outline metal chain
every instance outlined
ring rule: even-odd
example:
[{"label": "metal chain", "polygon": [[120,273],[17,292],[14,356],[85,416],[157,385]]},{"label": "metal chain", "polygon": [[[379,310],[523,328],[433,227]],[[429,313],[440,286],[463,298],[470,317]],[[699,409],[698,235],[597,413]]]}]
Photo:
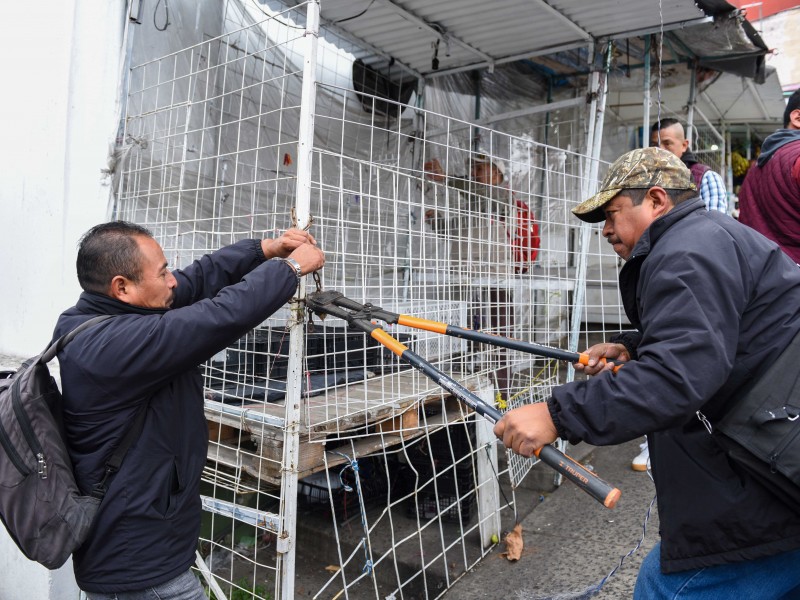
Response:
[{"label": "metal chain", "polygon": [[[312,273],[312,275],[316,288],[316,292],[322,292],[322,287],[321,276],[318,270]],[[291,209],[291,215],[292,225],[294,228],[298,228],[298,222],[295,208],[293,206]],[[303,229],[304,231],[308,231],[313,223],[314,222],[313,215],[309,215],[308,223],[306,225]]]},{"label": "metal chain", "polygon": [[[317,292],[321,292],[322,288],[321,275],[319,271],[313,271],[312,276]],[[309,308],[307,311],[308,315],[307,328],[308,333],[314,333],[315,327],[313,320],[313,313]],[[293,206],[291,209],[291,215],[292,227],[299,229],[296,211]],[[308,223],[306,225],[303,229],[304,231],[308,231],[314,220],[313,215],[309,215]]]}]

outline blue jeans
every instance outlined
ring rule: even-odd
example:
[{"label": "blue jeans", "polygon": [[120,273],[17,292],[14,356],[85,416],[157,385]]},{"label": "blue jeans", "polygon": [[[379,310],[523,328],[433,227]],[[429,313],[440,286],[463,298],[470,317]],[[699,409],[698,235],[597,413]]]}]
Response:
[{"label": "blue jeans", "polygon": [[203,588],[198,579],[190,570],[165,583],[142,590],[114,593],[110,594],[102,593],[87,593],[87,599],[92,600],[208,600]]},{"label": "blue jeans", "polygon": [[767,600],[800,600],[800,549],[760,559],[668,574],[661,574],[659,563],[660,541],[645,558],[639,572],[634,591],[634,600],[720,600],[733,598]]}]

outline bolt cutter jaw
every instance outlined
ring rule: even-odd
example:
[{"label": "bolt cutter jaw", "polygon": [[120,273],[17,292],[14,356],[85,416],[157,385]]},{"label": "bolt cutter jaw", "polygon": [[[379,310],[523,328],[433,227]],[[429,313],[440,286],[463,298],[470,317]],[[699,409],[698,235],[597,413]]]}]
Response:
[{"label": "bolt cutter jaw", "polygon": [[363,304],[350,299],[338,292],[329,290],[309,294],[306,298],[306,303],[309,309],[316,313],[322,318],[328,314],[344,319],[351,324],[355,321],[370,321],[376,319],[395,325],[398,321],[399,315],[382,309],[369,303]]},{"label": "bolt cutter jaw", "polygon": [[[344,297],[341,293],[334,291],[323,291],[310,294],[306,297],[306,303],[309,309],[322,318],[328,315],[341,319],[347,322],[348,326],[362,331],[366,333],[371,334],[374,330],[379,328],[376,324],[372,323],[368,307],[362,307],[367,310],[352,311],[337,305],[337,300]],[[348,301],[355,305],[357,304],[352,301]]]},{"label": "bolt cutter jaw", "polygon": [[308,308],[323,318],[325,314],[332,314],[328,308],[335,307],[335,301],[344,295],[339,292],[331,290],[317,292],[307,295],[305,301]]}]

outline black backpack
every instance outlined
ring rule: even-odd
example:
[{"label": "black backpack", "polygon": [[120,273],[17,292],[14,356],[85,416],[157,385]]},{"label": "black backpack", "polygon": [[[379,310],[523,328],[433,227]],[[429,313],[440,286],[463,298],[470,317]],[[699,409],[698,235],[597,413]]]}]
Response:
[{"label": "black backpack", "polygon": [[797,367],[796,358],[800,352],[800,332],[782,353],[763,373],[741,389],[726,406],[724,414],[706,427],[713,427],[712,434],[729,458],[758,480],[776,496],[800,514],[800,371]]},{"label": "black backpack", "polygon": [[28,558],[50,569],[60,568],[87,537],[98,508],[105,494],[108,477],[117,471],[128,448],[141,432],[147,403],[143,407],[130,429],[106,464],[106,475],[89,496],[81,495],[75,480],[69,455],[63,439],[60,415],[62,398],[47,365],[66,344],[82,331],[112,316],[103,314],[85,322],[49,346],[42,354],[27,361],[15,372],[0,373],[0,519],[19,548]]}]

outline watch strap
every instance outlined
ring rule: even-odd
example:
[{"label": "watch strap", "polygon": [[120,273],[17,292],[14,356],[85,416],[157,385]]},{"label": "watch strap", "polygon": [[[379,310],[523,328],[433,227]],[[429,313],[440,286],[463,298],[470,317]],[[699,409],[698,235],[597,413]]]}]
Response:
[{"label": "watch strap", "polygon": [[291,258],[277,257],[271,260],[281,261],[286,264],[294,273],[297,279],[299,285],[300,279],[303,275],[301,266],[295,259]]}]

